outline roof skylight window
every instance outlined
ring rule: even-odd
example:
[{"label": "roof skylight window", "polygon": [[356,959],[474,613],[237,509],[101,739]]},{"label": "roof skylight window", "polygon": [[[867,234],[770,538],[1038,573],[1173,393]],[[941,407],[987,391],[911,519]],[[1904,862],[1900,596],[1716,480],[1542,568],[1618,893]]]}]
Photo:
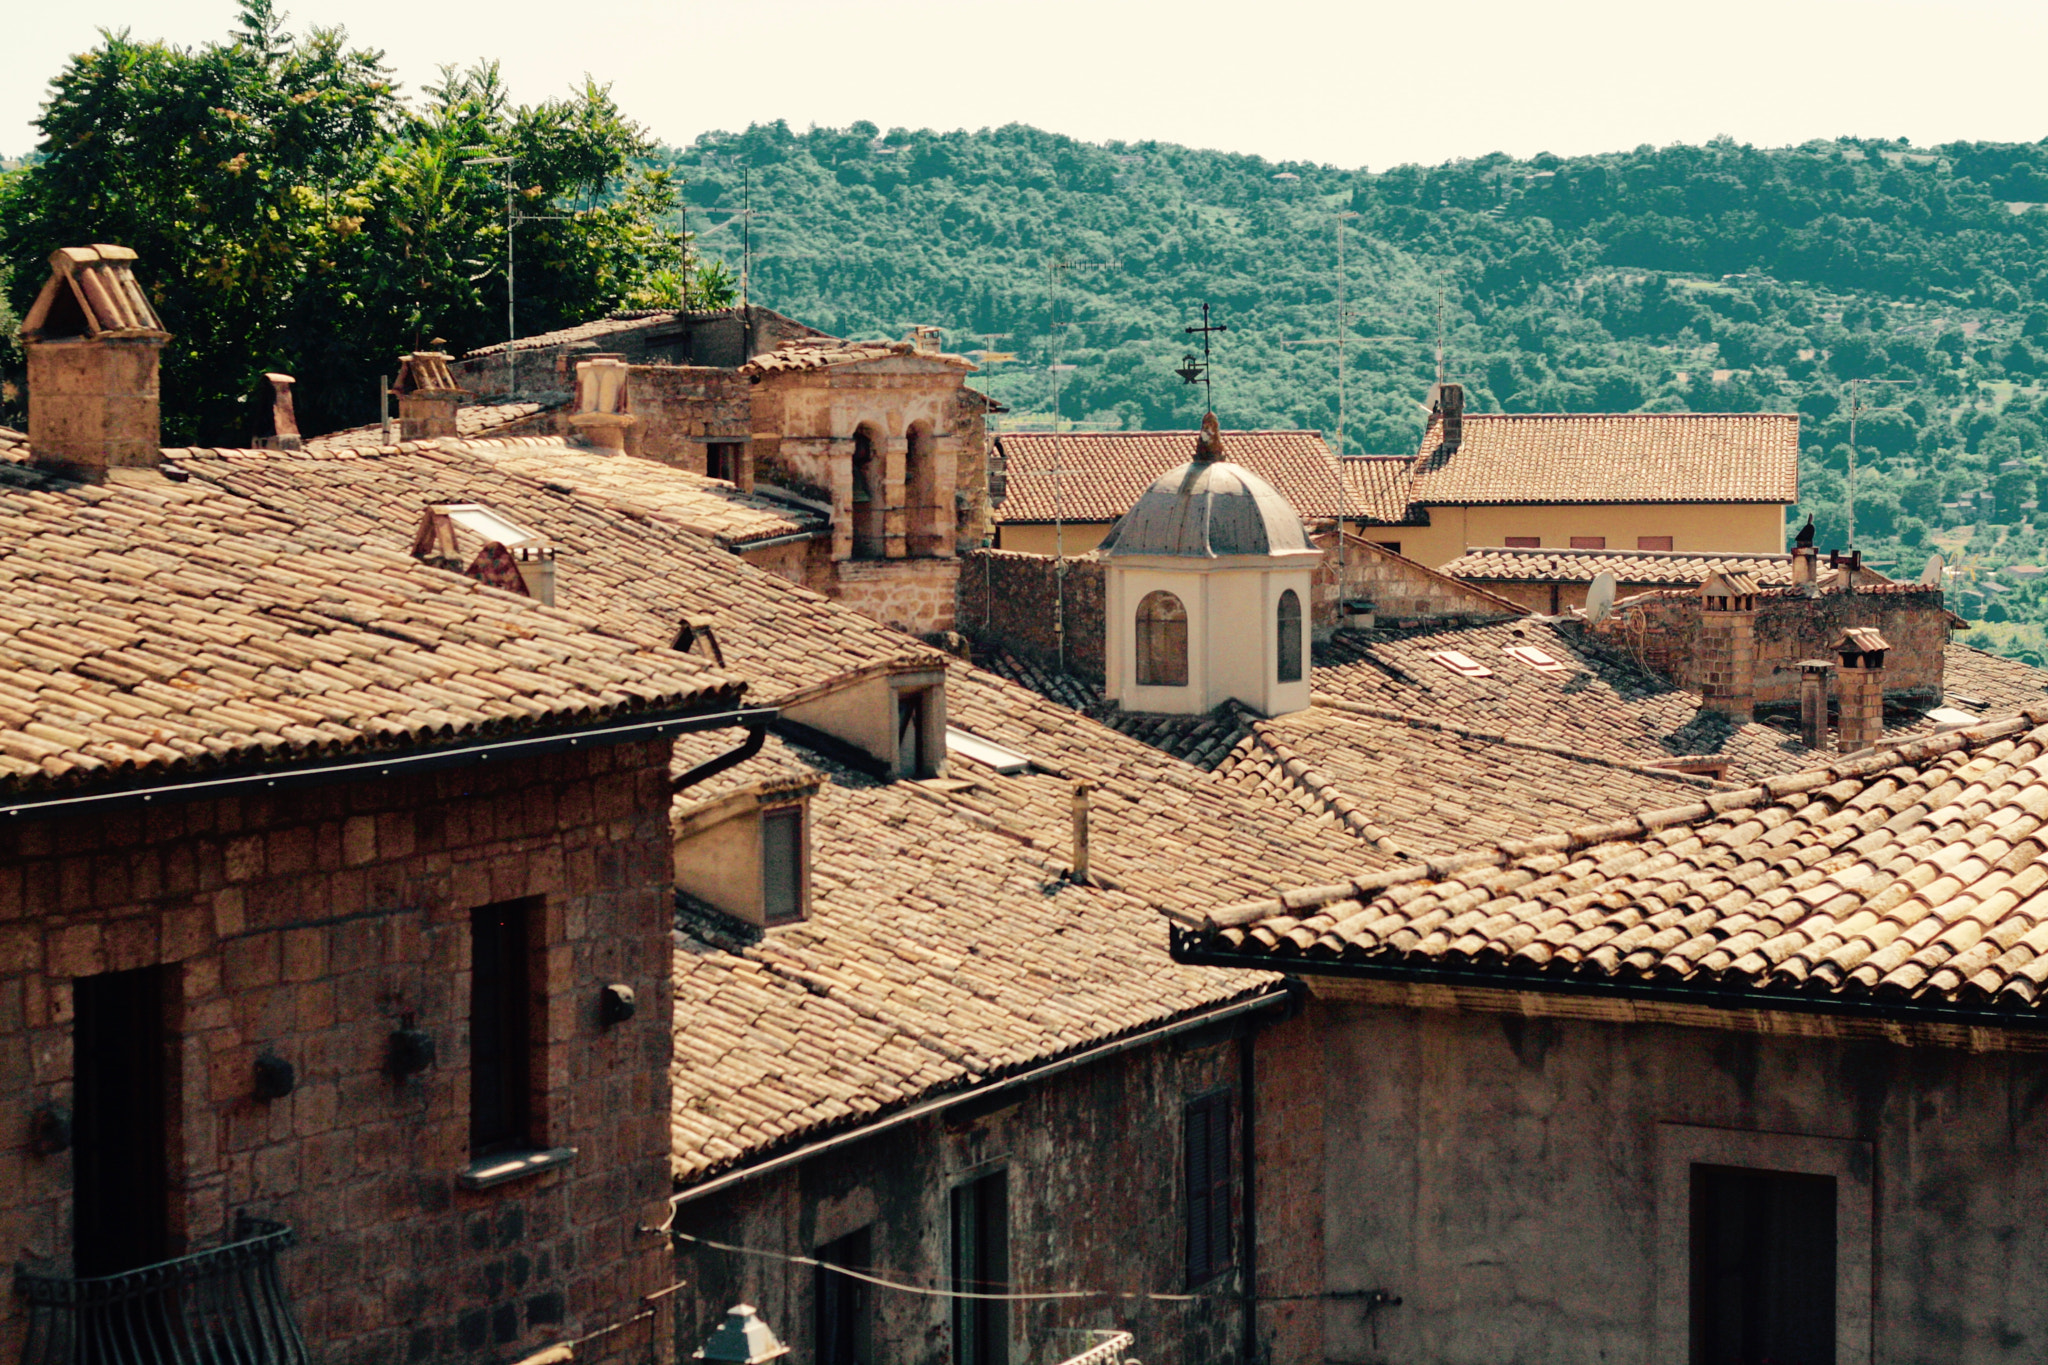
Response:
[{"label": "roof skylight window", "polygon": [[1561,662],[1540,648],[1530,645],[1511,645],[1505,647],[1504,653],[1540,672],[1557,673],[1566,671],[1566,666]]},{"label": "roof skylight window", "polygon": [[1026,772],[1031,768],[1031,761],[1028,757],[956,728],[948,726],[945,733],[945,741],[948,754],[966,759],[1005,775],[1014,775]]},{"label": "roof skylight window", "polygon": [[1476,659],[1462,651],[1451,649],[1433,653],[1430,657],[1445,667],[1462,676],[1475,678],[1493,676],[1493,671]]},{"label": "roof skylight window", "polygon": [[434,510],[445,514],[452,523],[488,541],[495,541],[511,549],[546,543],[544,536],[521,526],[484,505],[472,503],[440,504]]}]

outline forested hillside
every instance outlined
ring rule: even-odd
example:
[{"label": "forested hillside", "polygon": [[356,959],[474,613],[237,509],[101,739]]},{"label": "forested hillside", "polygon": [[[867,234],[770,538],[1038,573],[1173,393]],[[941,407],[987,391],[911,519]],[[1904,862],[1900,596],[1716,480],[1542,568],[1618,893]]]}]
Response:
[{"label": "forested hillside", "polygon": [[[745,175],[752,174],[752,298],[847,334],[898,333],[912,323],[939,323],[953,347],[1015,354],[986,368],[991,391],[1018,411],[1012,425],[1048,425],[1056,380],[1062,418],[1125,427],[1192,426],[1200,396],[1174,376],[1203,299],[1232,330],[1217,339],[1216,406],[1226,423],[1337,428],[1337,219],[1346,220],[1349,453],[1409,452],[1418,440],[1441,312],[1447,377],[1464,382],[1482,411],[1797,410],[1804,415],[1803,490],[1827,546],[1845,536],[1851,381],[1860,380],[1856,537],[1870,556],[1912,576],[1936,546],[1963,568],[1955,605],[1994,623],[2048,618],[2048,586],[1998,567],[2047,557],[2033,517],[2044,492],[2042,387],[2048,359],[2048,146],[1838,140],[1767,152],[1727,141],[1570,159],[1497,156],[1372,173],[1144,143],[1090,145],[1020,126],[973,133],[879,132],[870,124],[798,134],[774,124],[657,154],[682,179],[704,251],[740,269]],[[2014,649],[2040,649],[2040,631],[2032,625],[1982,631]]]}]

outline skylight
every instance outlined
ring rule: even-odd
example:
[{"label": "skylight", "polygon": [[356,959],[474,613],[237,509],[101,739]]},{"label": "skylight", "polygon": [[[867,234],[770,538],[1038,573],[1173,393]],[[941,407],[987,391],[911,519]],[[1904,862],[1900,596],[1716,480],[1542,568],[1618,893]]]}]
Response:
[{"label": "skylight", "polygon": [[949,726],[946,730],[946,747],[949,754],[967,759],[1004,775],[1012,775],[1028,772],[1032,763],[1028,757],[961,730]]},{"label": "skylight", "polygon": [[1542,672],[1563,672],[1567,669],[1564,664],[1540,648],[1529,645],[1511,645],[1504,648],[1505,653],[1532,668]]},{"label": "skylight", "polygon": [[527,529],[481,504],[443,504],[435,509],[446,514],[452,523],[489,541],[496,541],[510,549],[545,543],[545,536]]},{"label": "skylight", "polygon": [[1494,672],[1469,654],[1453,649],[1435,652],[1430,657],[1445,667],[1462,676],[1474,678],[1492,676]]}]

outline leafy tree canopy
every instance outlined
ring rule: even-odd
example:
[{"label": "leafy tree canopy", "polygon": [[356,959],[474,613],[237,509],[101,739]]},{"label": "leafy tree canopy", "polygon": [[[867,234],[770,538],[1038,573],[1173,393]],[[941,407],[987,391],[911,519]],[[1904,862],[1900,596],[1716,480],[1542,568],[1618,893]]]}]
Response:
[{"label": "leafy tree canopy", "polygon": [[546,331],[622,305],[720,306],[730,290],[720,271],[694,271],[683,234],[668,224],[678,187],[666,171],[631,164],[650,144],[598,83],[541,105],[513,106],[492,63],[444,73],[418,100],[404,100],[376,51],[352,46],[340,28],[291,35],[269,0],[240,0],[239,23],[227,39],[188,50],[112,32],[56,75],[40,120],[40,156],[0,181],[0,270],[16,310],[24,310],[47,274],[45,258],[59,245],[116,241],[140,253],[140,275],[173,337],[163,356],[164,437],[167,442],[242,443],[259,423],[247,405],[266,370],[295,373],[301,422],[313,432],[375,418],[376,382],[402,352],[440,340],[457,351],[505,339],[507,185],[511,192],[519,333]]}]

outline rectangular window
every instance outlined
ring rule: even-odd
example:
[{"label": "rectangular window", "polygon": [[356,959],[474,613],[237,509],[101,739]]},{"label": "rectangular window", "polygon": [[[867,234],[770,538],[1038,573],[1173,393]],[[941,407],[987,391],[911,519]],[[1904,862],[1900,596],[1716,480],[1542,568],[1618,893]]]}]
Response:
[{"label": "rectangular window", "polygon": [[[1007,1173],[999,1171],[955,1188],[952,1193],[952,1287],[955,1292],[1002,1294],[1009,1292]],[[1009,1325],[1008,1304],[1000,1299],[953,1299],[953,1365],[1007,1365]]]},{"label": "rectangular window", "polygon": [[156,967],[77,978],[73,988],[74,1093],[73,1098],[74,1265],[83,1278],[110,1275],[163,1261],[169,1254],[169,1086],[166,968]]},{"label": "rectangular window", "polygon": [[1395,541],[1391,542],[1382,541],[1374,543],[1387,550],[1395,554],[1400,554],[1402,551],[1402,542]]},{"label": "rectangular window", "polygon": [[1570,538],[1570,546],[1575,549],[1604,550],[1606,545],[1605,536],[1585,536],[1575,535]]},{"label": "rectangular window", "polygon": [[1541,542],[1540,537],[1532,536],[1507,536],[1504,541],[1507,548],[1540,548]]},{"label": "rectangular window", "polygon": [[706,472],[709,477],[734,482],[738,481],[739,449],[738,443],[713,442],[706,445]]},{"label": "rectangular window", "polygon": [[471,911],[472,944],[470,1010],[470,1120],[472,1154],[478,1156],[531,1147],[530,1116],[531,1055],[533,1047],[531,961],[528,944],[531,901],[515,901],[482,906]]},{"label": "rectangular window", "polygon": [[1673,547],[1673,538],[1669,536],[1638,536],[1637,541],[1637,548],[1641,551],[1671,551]]},{"label": "rectangular window", "polygon": [[1184,1127],[1187,1242],[1187,1281],[1190,1286],[1201,1284],[1232,1266],[1230,1098],[1226,1092],[1200,1098],[1186,1107]]},{"label": "rectangular window", "polygon": [[763,914],[765,923],[771,925],[803,919],[805,905],[804,891],[805,885],[804,813],[803,806],[794,805],[765,809],[761,816]]},{"label": "rectangular window", "polygon": [[1827,1176],[1694,1164],[1691,1168],[1690,1223],[1691,1365],[1748,1365],[1765,1360],[1777,1365],[1834,1365],[1836,1325],[1836,1180]]},{"label": "rectangular window", "polygon": [[873,1263],[871,1229],[863,1228],[820,1247],[814,1255],[821,1264],[815,1268],[816,1365],[873,1365],[871,1288],[866,1282],[835,1272],[834,1266],[867,1272]]}]

